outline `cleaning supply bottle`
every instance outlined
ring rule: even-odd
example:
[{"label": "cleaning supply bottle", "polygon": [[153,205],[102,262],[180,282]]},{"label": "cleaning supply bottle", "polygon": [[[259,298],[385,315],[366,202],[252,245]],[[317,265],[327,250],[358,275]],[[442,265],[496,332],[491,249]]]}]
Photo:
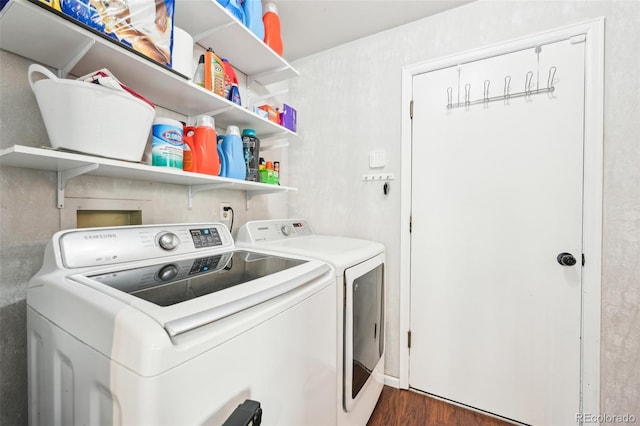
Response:
[{"label": "cleaning supply bottle", "polygon": [[267,161],[266,164],[265,168],[266,170],[266,174],[264,179],[264,183],[271,184],[273,184],[274,175],[273,164],[271,161]]},{"label": "cleaning supply bottle", "polygon": [[267,183],[268,175],[267,177],[267,172],[265,164],[259,164],[259,182],[263,183]]},{"label": "cleaning supply bottle", "polygon": [[204,73],[205,89],[213,91],[218,96],[224,97],[224,76],[225,74],[223,60],[210,48],[209,47],[205,53],[205,64]]},{"label": "cleaning supply bottle", "polygon": [[[238,85],[238,79],[234,69],[226,58],[222,58],[224,68],[225,76],[225,98],[234,102],[240,105],[239,97],[239,93],[237,89]],[[233,99],[234,95],[233,87],[235,84],[235,92],[237,92],[238,102]]]},{"label": "cleaning supply bottle", "polygon": [[280,185],[280,162],[278,161],[274,161],[273,166],[273,171],[274,169],[273,176],[273,184]]},{"label": "cleaning supply bottle", "polygon": [[264,26],[264,42],[281,57],[283,53],[283,45],[281,37],[281,27],[277,7],[274,3],[267,3],[264,8],[263,22]]},{"label": "cleaning supply bottle", "polygon": [[[225,98],[239,105],[241,105],[241,101],[239,89],[239,84],[237,76],[234,69],[227,59],[222,58],[223,63],[225,72]],[[229,83],[228,92],[226,92],[227,88],[227,84]]]},{"label": "cleaning supply bottle", "polygon": [[217,151],[220,163],[220,171],[219,176],[225,177],[226,175],[226,162],[223,154],[222,147],[223,142],[224,138],[224,135],[217,135]]},{"label": "cleaning supply bottle", "polygon": [[243,130],[242,134],[243,150],[243,154],[246,166],[247,175],[245,180],[257,182],[259,181],[259,157],[260,141],[254,129],[247,128]]},{"label": "cleaning supply bottle", "polygon": [[243,24],[245,24],[245,16],[244,11],[240,3],[241,0],[229,0],[226,5],[225,8],[238,20]]},{"label": "cleaning supply bottle", "polygon": [[244,0],[242,4],[245,16],[245,24],[250,30],[258,39],[263,40],[264,38],[264,24],[262,18],[263,17],[262,2],[261,0]]},{"label": "cleaning supply bottle", "polygon": [[237,126],[230,125],[227,129],[227,133],[223,138],[221,146],[222,160],[224,167],[224,176],[230,178],[245,180],[246,176],[246,167],[243,154],[243,147],[239,129]]},{"label": "cleaning supply bottle", "polygon": [[202,87],[205,87],[205,55],[203,54],[201,55],[200,56],[199,61],[193,78],[193,82]]},{"label": "cleaning supply bottle", "polygon": [[233,69],[230,64],[226,58],[222,58],[223,65],[224,71],[224,99],[230,99],[230,94],[233,81],[232,79],[233,75]]},{"label": "cleaning supply bottle", "polygon": [[220,172],[220,163],[217,146],[217,137],[215,129],[215,122],[213,117],[205,115],[201,115],[197,117],[196,126],[185,126],[184,142],[189,148],[182,153],[190,157],[190,161],[183,162],[183,170],[212,175],[217,176]]}]

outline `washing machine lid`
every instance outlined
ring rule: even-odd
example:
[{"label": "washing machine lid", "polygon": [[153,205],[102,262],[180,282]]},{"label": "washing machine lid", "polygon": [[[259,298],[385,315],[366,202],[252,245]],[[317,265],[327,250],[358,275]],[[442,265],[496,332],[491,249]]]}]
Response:
[{"label": "washing machine lid", "polygon": [[303,237],[260,243],[256,244],[256,247],[277,251],[282,253],[295,254],[317,258],[330,263],[335,266],[336,270],[342,270],[371,258],[383,252],[385,247],[381,244],[373,241],[345,237],[324,235],[312,235]]},{"label": "washing machine lid", "polygon": [[317,258],[330,263],[334,266],[338,275],[342,275],[344,269],[369,259],[385,251],[384,245],[376,241],[333,235],[316,234],[308,222],[303,219],[279,219],[271,220],[249,221],[240,228],[236,240],[236,247],[249,247],[265,249],[282,253],[295,254]]},{"label": "washing machine lid", "polygon": [[124,303],[155,319],[171,337],[193,330],[257,305],[298,288],[312,283],[332,272],[331,267],[323,262],[312,259],[303,259],[246,250],[235,250],[226,252],[204,252],[195,257],[177,257],[160,262],[126,267],[122,266],[72,275],[68,278],[112,297],[115,303]]}]

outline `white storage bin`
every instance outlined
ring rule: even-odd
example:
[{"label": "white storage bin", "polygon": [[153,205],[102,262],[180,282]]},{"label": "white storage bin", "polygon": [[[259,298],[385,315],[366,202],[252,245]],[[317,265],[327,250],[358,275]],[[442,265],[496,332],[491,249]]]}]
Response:
[{"label": "white storage bin", "polygon": [[[28,71],[29,82],[37,100],[52,147],[77,151],[89,154],[131,161],[141,160],[155,115],[155,109],[149,104],[126,93],[99,85],[82,81],[58,78],[46,68],[37,64],[32,64]],[[33,82],[33,76],[37,72],[49,78]]]}]

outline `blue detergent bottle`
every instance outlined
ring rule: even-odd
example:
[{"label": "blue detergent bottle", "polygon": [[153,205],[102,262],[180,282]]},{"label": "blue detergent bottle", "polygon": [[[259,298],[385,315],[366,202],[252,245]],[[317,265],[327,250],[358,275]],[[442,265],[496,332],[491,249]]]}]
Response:
[{"label": "blue detergent bottle", "polygon": [[246,25],[245,18],[245,14],[242,5],[240,4],[240,0],[229,0],[225,7],[236,19],[238,19],[241,23]]},{"label": "blue detergent bottle", "polygon": [[255,34],[258,39],[262,41],[264,38],[264,25],[262,17],[263,16],[262,1],[260,0],[245,0],[242,4],[245,16],[245,25]]},{"label": "blue detergent bottle", "polygon": [[246,166],[244,158],[242,139],[241,138],[239,128],[232,125],[227,128],[227,132],[224,136],[222,142],[219,146],[220,147],[222,168],[225,177],[244,180],[246,179]]},{"label": "blue detergent bottle", "polygon": [[226,176],[226,165],[222,149],[222,145],[224,137],[224,136],[220,134],[218,135],[217,136],[217,150],[220,163],[220,167],[219,176],[224,177]]}]

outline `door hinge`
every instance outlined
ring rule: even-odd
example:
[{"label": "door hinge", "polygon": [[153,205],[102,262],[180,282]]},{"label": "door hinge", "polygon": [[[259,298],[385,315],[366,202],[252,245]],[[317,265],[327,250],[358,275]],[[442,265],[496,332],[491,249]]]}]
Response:
[{"label": "door hinge", "polygon": [[409,232],[412,233],[412,216],[410,216],[409,227]]},{"label": "door hinge", "polygon": [[411,339],[412,335],[410,329],[408,332],[408,348],[411,348]]},{"label": "door hinge", "polygon": [[586,265],[585,264],[585,256],[583,252],[582,254],[582,266]]},{"label": "door hinge", "polygon": [[414,102],[412,99],[410,102],[410,119],[413,119],[413,110]]}]

